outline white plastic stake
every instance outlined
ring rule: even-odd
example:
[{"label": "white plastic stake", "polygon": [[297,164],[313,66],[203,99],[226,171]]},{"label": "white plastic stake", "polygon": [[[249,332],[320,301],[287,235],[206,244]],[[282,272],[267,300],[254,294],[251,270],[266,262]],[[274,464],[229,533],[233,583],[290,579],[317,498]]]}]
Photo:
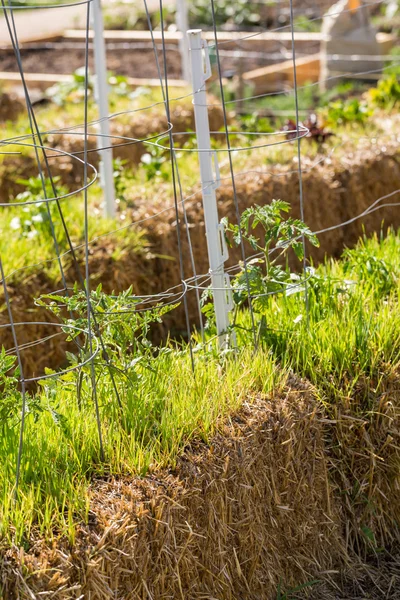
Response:
[{"label": "white plastic stake", "polygon": [[223,228],[219,221],[216,196],[216,190],[219,186],[220,182],[217,153],[211,149],[211,142],[205,83],[211,74],[211,70],[207,44],[201,37],[202,30],[189,30],[187,34],[190,48],[193,92],[194,96],[193,100],[198,152],[200,167],[203,203],[208,252],[217,328],[220,347],[225,348],[228,344],[229,312],[232,308],[229,278],[224,272],[224,263],[228,257],[228,252],[225,242]]},{"label": "white plastic stake", "polygon": [[[108,89],[106,61],[106,52],[104,38],[104,32],[103,19],[100,0],[92,0],[92,16],[94,35],[95,88],[95,95],[98,106],[100,121],[100,130],[101,136],[97,137],[97,146],[99,149],[111,145],[109,116]],[[111,218],[115,217],[115,193],[113,171],[113,163],[112,148],[99,151],[100,159],[100,182],[103,188],[104,196],[104,208],[105,216]]]},{"label": "white plastic stake", "polygon": [[177,0],[176,9],[176,23],[178,31],[181,32],[181,36],[179,44],[181,57],[182,69],[182,77],[188,84],[190,81],[190,63],[188,39],[186,33],[189,27],[188,20],[188,7],[187,0]]}]

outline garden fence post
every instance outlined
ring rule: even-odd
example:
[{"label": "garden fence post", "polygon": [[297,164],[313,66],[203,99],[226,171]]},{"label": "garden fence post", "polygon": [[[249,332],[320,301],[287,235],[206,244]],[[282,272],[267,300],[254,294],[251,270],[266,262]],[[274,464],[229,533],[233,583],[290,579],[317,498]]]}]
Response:
[{"label": "garden fence post", "polygon": [[[98,149],[105,147],[111,146],[109,115],[108,84],[107,78],[106,53],[104,38],[104,32],[103,19],[100,0],[93,0],[93,14],[92,18],[94,34],[95,89],[95,95],[99,113],[100,121],[99,127],[101,135],[97,137],[97,145]],[[104,194],[104,208],[105,216],[112,218],[115,216],[115,193],[113,171],[113,160],[112,147],[99,151],[100,159],[100,182],[102,186]]]},{"label": "garden fence post", "polygon": [[216,190],[220,184],[220,178],[217,152],[212,150],[206,92],[206,81],[211,75],[211,69],[207,44],[201,37],[202,30],[189,30],[187,34],[190,48],[195,123],[200,170],[205,225],[211,280],[216,318],[217,331],[221,348],[227,348],[228,342],[229,312],[232,308],[232,298],[229,275],[224,272],[224,263],[228,259],[228,255],[223,226],[219,221],[216,196]]},{"label": "garden fence post", "polygon": [[190,83],[190,62],[188,40],[186,33],[189,28],[188,19],[188,5],[187,0],[177,0],[176,17],[176,23],[178,31],[182,34],[179,42],[182,66],[182,78],[188,83]]}]

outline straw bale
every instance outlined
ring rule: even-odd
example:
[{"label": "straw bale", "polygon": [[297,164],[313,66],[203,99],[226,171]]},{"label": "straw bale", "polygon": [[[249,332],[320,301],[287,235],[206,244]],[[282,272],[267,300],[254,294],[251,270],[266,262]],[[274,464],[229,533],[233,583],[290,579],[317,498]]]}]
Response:
[{"label": "straw bale", "polygon": [[[13,319],[15,323],[33,322],[38,321],[45,323],[57,322],[54,316],[44,308],[38,308],[33,305],[33,299],[43,293],[47,293],[51,288],[52,282],[48,280],[44,274],[39,274],[24,282],[24,287],[8,285],[8,291],[11,303]],[[64,337],[60,336],[48,340],[41,345],[22,351],[23,363],[26,371],[25,377],[34,377],[43,373],[45,367],[60,366],[65,362],[65,349],[71,350]],[[58,333],[57,328],[51,325],[34,324],[27,326],[16,326],[17,342],[21,346]],[[9,348],[14,348],[14,342],[11,327],[0,328],[0,345]],[[0,325],[10,323],[3,296],[1,296],[2,309],[0,313]]]},{"label": "straw bale", "polygon": [[[155,142],[157,137],[168,131],[169,127],[162,106],[149,111],[137,112],[130,123],[116,119],[110,120],[112,135],[144,140],[152,136],[151,142]],[[38,174],[38,170],[32,147],[30,154],[3,158],[0,167],[0,202],[7,202],[12,197],[25,188],[15,181],[19,178],[27,178]],[[49,150],[46,152],[50,156],[49,163],[53,176],[60,176],[63,183],[76,188],[82,186],[83,176],[83,164],[77,160]],[[124,140],[113,137],[111,141],[103,140],[101,145],[106,146],[110,143],[114,145],[113,157],[125,159],[132,165],[137,165],[144,153],[151,151],[151,146],[141,141],[129,144]],[[47,135],[44,141],[44,146],[72,154],[76,153],[79,159],[83,161],[84,143],[83,136],[56,133]],[[185,106],[181,104],[171,103],[171,120],[174,134],[194,130],[194,113],[191,105]],[[211,97],[210,101],[209,116],[211,130],[218,131],[224,123],[222,110]],[[89,135],[87,143],[88,155],[88,162],[97,168],[99,162],[99,157],[96,151],[97,144],[96,137]],[[96,128],[91,128],[88,133],[96,133]],[[43,163],[42,168],[46,174],[46,168]],[[174,140],[179,142],[179,135]],[[0,105],[0,122],[1,120],[1,103]],[[163,142],[168,145],[168,140]]]},{"label": "straw bale", "polygon": [[[345,246],[352,247],[364,230],[369,233],[380,230],[382,226],[398,228],[400,224],[400,214],[397,207],[386,207],[343,228],[339,225],[360,214],[377,199],[400,189],[400,156],[397,145],[386,144],[385,149],[361,148],[350,157],[348,165],[344,165],[344,160],[328,161],[308,171],[306,162],[303,177],[304,205],[304,219],[311,230],[316,231],[338,225],[340,226],[319,236],[320,248],[307,247],[307,259],[314,264],[320,263],[326,256],[339,257]],[[297,173],[292,173],[296,166],[290,165],[290,172],[284,177],[285,168],[281,167],[272,174],[251,174],[236,180],[236,191],[240,213],[249,206],[268,203],[273,199],[281,199],[290,203],[293,216],[300,217],[299,182]],[[154,253],[174,257],[174,261],[163,261],[156,275],[161,290],[179,281],[177,262],[178,261],[174,213],[162,214],[162,220],[154,220],[149,224],[148,235]],[[204,274],[208,272],[208,261],[206,247],[204,220],[200,193],[186,204],[190,227],[190,235],[194,253],[197,273]],[[224,183],[217,193],[219,213],[236,222],[235,209],[231,183]],[[182,222],[181,231],[185,278],[193,275],[186,232]],[[189,292],[188,297],[191,318],[196,322],[196,300],[194,292]],[[230,264],[236,264],[242,257],[240,248],[230,249]],[[179,309],[173,315],[167,316],[166,321],[173,328]],[[301,268],[300,264],[292,255],[290,262],[292,269]],[[399,193],[386,202],[399,202]],[[182,306],[180,312],[180,323],[184,323]],[[246,248],[247,255],[252,254],[251,249]]]},{"label": "straw bale", "polygon": [[24,179],[38,175],[38,169],[33,157],[20,155],[18,156],[13,155],[7,156],[6,155],[2,157],[0,165],[0,202],[4,203],[9,201],[10,197],[13,197],[26,189],[24,185],[18,183],[18,179]]},{"label": "straw bale", "polygon": [[[269,398],[249,398],[239,411],[216,425],[216,433],[207,444],[193,439],[177,460],[176,468],[150,472],[145,478],[122,476],[118,478],[92,481],[90,491],[89,523],[80,525],[72,548],[61,538],[48,545],[37,533],[32,534],[30,550],[3,548],[0,552],[2,586],[5,600],[34,598],[41,592],[57,600],[77,598],[132,600],[179,598],[194,600],[217,598],[221,600],[275,600],[278,583],[285,590],[315,579],[326,582],[312,591],[312,598],[338,598],[338,588],[361,590],[364,584],[362,579],[374,581],[379,548],[399,548],[400,416],[400,382],[398,370],[388,368],[382,375],[378,393],[374,381],[361,381],[347,402],[322,405],[315,397],[311,385],[290,374],[284,391]],[[386,585],[387,596],[368,589],[369,597],[355,594],[354,598],[396,598],[393,579],[399,571],[392,557],[376,585]],[[370,391],[367,408],[365,397],[366,388]]]},{"label": "straw bale", "polygon": [[3,556],[3,576],[6,598],[28,599],[27,587],[34,594],[47,591],[56,600],[82,597],[94,600],[125,600],[181,598],[186,600],[218,598],[224,600],[274,599],[279,582],[291,586],[310,579],[323,570],[330,570],[347,559],[341,533],[340,512],[327,479],[328,464],[324,449],[324,436],[321,411],[307,387],[295,381],[295,390],[290,385],[285,393],[269,400],[257,398],[219,426],[209,445],[194,441],[179,459],[174,470],[154,473],[146,478],[125,478],[94,482],[91,491],[91,525],[81,525],[74,548],[68,548],[60,541],[52,548],[38,542],[30,552],[12,550]]},{"label": "straw bale", "polygon": [[382,373],[381,381],[360,380],[352,396],[346,403],[333,405],[331,409],[332,424],[327,440],[330,457],[330,472],[343,498],[343,517],[349,532],[349,545],[360,558],[366,559],[368,554],[375,553],[379,548],[390,547],[399,542],[400,505],[398,501],[400,484],[400,449],[398,443],[400,435],[400,385],[399,370],[397,366],[386,374]]},{"label": "straw bale", "polygon": [[[400,202],[400,154],[395,147],[382,144],[370,148],[366,154],[359,150],[346,158],[347,164],[337,171],[335,178],[339,185],[339,202],[343,209],[343,220],[349,220],[354,216],[362,213],[378,199],[388,194],[399,191],[387,199],[382,201],[381,204],[392,204],[346,226],[343,231],[346,245],[350,246],[354,245],[359,237],[364,231],[369,234],[380,229],[381,225],[399,227],[399,207],[392,205]],[[353,165],[357,165],[356,172]]]},{"label": "straw bale", "polygon": [[370,556],[367,563],[354,564],[340,572],[334,572],[324,581],[317,585],[313,586],[308,600],[364,600],[368,597],[368,600],[400,600],[400,555],[397,547],[387,552],[383,552]]},{"label": "straw bale", "polygon": [[[133,285],[133,294],[138,294],[145,284],[153,294],[158,290],[147,285],[153,271],[151,267],[153,259],[151,252],[145,247],[139,251],[120,245],[118,249],[118,260],[115,259],[116,241],[107,240],[90,245],[89,264],[92,286],[100,284],[106,293],[111,293],[115,290],[121,291]],[[26,277],[23,284],[12,279],[8,281],[7,286],[10,298],[13,319],[15,323],[32,322],[53,323],[58,321],[48,309],[37,307],[33,301],[41,295],[58,291],[63,287],[61,280],[52,281],[43,270],[34,272]],[[61,368],[66,362],[66,350],[73,352],[75,348],[66,340],[66,336],[59,336],[23,350],[21,354],[25,378],[36,377],[44,373],[44,368]],[[32,343],[60,331],[50,324],[33,324],[25,327],[17,326],[16,331],[19,346]],[[70,258],[64,267],[68,287],[72,287],[79,279],[74,261]],[[14,344],[11,327],[0,328],[0,347],[13,348]],[[0,296],[1,307],[0,314],[0,324],[10,323],[4,300],[3,289],[1,285]],[[84,249],[80,248],[76,253],[77,262],[81,275],[84,274]]]},{"label": "straw bale", "polygon": [[6,92],[0,90],[0,122],[3,123],[10,120],[14,121],[20,116],[22,112],[26,111],[25,105],[19,97],[12,93]]},{"label": "straw bale", "polygon": [[[314,231],[338,225],[360,214],[379,198],[400,188],[400,155],[396,144],[388,143],[383,146],[361,138],[358,147],[344,158],[328,159],[311,169],[308,158],[303,159],[304,214],[306,223]],[[173,206],[172,190],[168,193],[162,192],[150,203],[140,196],[133,198],[132,222],[154,217],[144,223],[151,253],[137,254],[127,248],[118,253],[118,260],[112,257],[118,243],[104,238],[91,246],[90,255],[93,283],[102,282],[105,290],[119,292],[132,284],[135,294],[151,294],[160,292],[180,283],[178,247],[174,210],[164,210]],[[236,179],[237,198],[240,212],[255,203],[266,204],[276,197],[290,202],[293,216],[300,217],[299,194],[299,182],[295,163],[287,166],[279,166],[271,173],[249,174]],[[377,211],[344,227],[340,227],[320,235],[320,248],[308,248],[307,258],[316,265],[327,256],[339,257],[344,247],[355,245],[364,228],[367,233],[380,230],[382,226],[400,227],[400,214],[397,208],[392,206]],[[185,203],[197,274],[207,274],[208,263],[201,193],[197,194]],[[172,336],[186,335],[183,304],[165,317],[162,325],[157,326],[156,341],[169,332]],[[232,222],[236,221],[232,186],[228,179],[217,192],[219,214],[227,216]],[[186,230],[181,218],[180,229],[183,252],[184,278],[192,277],[193,273]],[[195,293],[192,289],[187,295],[190,320],[193,326],[198,325],[199,320]],[[242,257],[239,248],[230,250],[230,265],[236,264]],[[46,352],[47,366],[58,367],[57,354]],[[33,300],[25,292],[20,299],[21,312],[24,298],[27,311],[33,308]],[[72,283],[77,280],[74,270],[71,266],[68,270],[68,281]],[[59,289],[60,281],[49,283],[48,291]],[[291,256],[291,268],[301,268],[300,263]],[[399,193],[385,201],[389,203],[399,202]],[[35,362],[38,352],[45,351],[44,347],[37,347],[33,358]],[[30,349],[23,352],[28,357]],[[247,255],[252,253],[247,247]]]}]

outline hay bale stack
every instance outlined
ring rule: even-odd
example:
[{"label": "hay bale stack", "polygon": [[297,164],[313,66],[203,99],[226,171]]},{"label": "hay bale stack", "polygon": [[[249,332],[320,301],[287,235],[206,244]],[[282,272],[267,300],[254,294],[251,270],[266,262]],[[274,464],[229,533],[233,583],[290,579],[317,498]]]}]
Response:
[{"label": "hay bale stack", "polygon": [[[169,126],[162,108],[158,107],[149,111],[137,112],[129,123],[115,119],[111,119],[111,135],[143,140],[150,138],[153,144],[159,136],[168,131]],[[32,176],[39,175],[33,147],[27,155],[4,157],[0,165],[0,202],[8,202],[9,198],[24,190],[24,186],[17,183],[16,179],[27,179]],[[50,157],[49,163],[53,176],[60,176],[62,183],[76,190],[83,185],[83,163],[48,149],[47,153]],[[84,149],[84,136],[67,134],[54,133],[44,137],[43,142],[46,147],[74,154],[82,161]],[[113,138],[110,142],[114,145],[113,157],[125,159],[133,166],[139,163],[142,155],[151,150],[151,145],[141,142],[127,143],[124,139]],[[194,130],[194,116],[193,109],[191,104],[186,105],[171,103],[171,119],[174,134]],[[213,131],[218,131],[224,123],[222,110],[211,97],[209,113],[210,127]],[[96,137],[89,135],[87,143],[88,153],[88,162],[97,168],[99,163]],[[96,133],[96,127],[89,128],[89,133]],[[42,163],[43,172],[47,174],[46,165]],[[107,146],[109,141],[105,140],[103,145]],[[168,140],[164,140],[165,145],[169,144]],[[91,177],[91,169],[87,176]],[[32,140],[26,140],[29,145]]]},{"label": "hay bale stack", "polygon": [[[346,525],[348,538],[347,545],[349,551],[354,553],[363,560],[380,548],[389,548],[397,546],[400,540],[400,505],[399,501],[400,477],[400,449],[398,443],[400,436],[400,382],[398,366],[391,369],[388,365],[388,372],[382,373],[381,382],[361,379],[350,398],[343,404],[333,404],[330,409],[331,425],[327,429],[327,450],[330,456],[329,463],[330,476],[342,498],[343,521]],[[368,393],[368,400],[364,399]]]},{"label": "hay bale stack", "polygon": [[[400,155],[396,144],[381,146],[363,145],[360,141],[360,147],[345,162],[338,160],[321,163],[309,171],[305,160],[303,180],[305,220],[310,228],[315,231],[343,223],[360,214],[379,198],[387,194],[393,194],[386,203],[399,203],[400,173]],[[100,240],[91,246],[90,269],[93,276],[93,284],[102,283],[106,292],[121,291],[132,285],[134,293],[138,295],[158,293],[180,283],[176,225],[172,194],[161,193],[150,204],[146,199],[136,198],[132,221],[146,220],[140,227],[145,227],[151,253],[137,254],[135,249],[124,248],[117,261],[112,255],[118,247],[118,242]],[[294,166],[277,168],[272,174],[251,174],[238,178],[236,186],[240,212],[255,203],[262,205],[277,197],[291,203],[293,216],[300,217],[299,196],[299,180]],[[320,248],[308,248],[308,258],[316,265],[327,256],[338,257],[345,246],[353,246],[365,229],[367,233],[380,230],[382,226],[400,227],[400,213],[397,206],[388,206],[352,223],[320,235]],[[201,194],[197,193],[186,204],[197,274],[208,274],[208,262]],[[186,334],[184,310],[182,305],[165,317],[155,336],[158,341],[168,330],[173,335]],[[217,192],[220,216],[226,215],[232,222],[236,221],[232,185],[228,180]],[[181,233],[185,279],[192,277],[193,273],[186,230],[181,220]],[[17,284],[14,297],[20,296],[21,313],[34,309],[33,300],[38,295],[32,282],[32,298],[28,293],[20,294]],[[198,314],[195,291],[191,290],[187,295],[191,325],[198,325]],[[40,274],[32,274],[32,281],[39,277],[37,287],[40,293],[60,289],[60,281],[50,282],[46,291],[40,282]],[[46,353],[47,367],[59,367],[58,354]],[[240,250],[236,248],[230,251],[230,265],[236,264],[241,258]],[[77,280],[74,268],[70,265],[67,270],[69,284]],[[30,349],[23,353],[29,360],[37,361],[40,345],[29,358]],[[11,337],[7,335],[4,340],[6,347],[13,347]],[[0,315],[0,322],[9,322],[4,310]],[[294,268],[300,268],[300,263],[295,258],[290,265]],[[32,312],[32,320],[41,320],[41,316]],[[79,260],[83,266],[82,252]],[[247,255],[253,252],[247,247]]]},{"label": "hay bale stack", "polygon": [[238,600],[275,600],[279,583],[283,590],[317,578],[322,580],[344,567],[348,579],[359,575],[360,559],[386,544],[400,543],[400,505],[398,491],[400,476],[400,392],[398,372],[383,374],[381,387],[373,397],[368,414],[361,406],[356,392],[346,405],[321,405],[308,383],[290,375],[284,392],[270,398],[253,398],[238,412],[217,426],[217,432],[208,445],[194,441],[178,460],[174,471],[155,472],[147,477],[93,482],[91,489],[90,524],[80,526],[72,549],[63,539],[46,546],[38,537],[28,552],[15,548],[0,552],[1,574],[5,598],[25,600],[43,592],[58,600],[83,596],[94,600],[165,599],[169,598]]},{"label": "hay bale stack", "polygon": [[[303,174],[304,205],[305,221],[314,232],[344,223],[361,214],[375,201],[385,195],[393,194],[386,202],[395,203],[400,201],[400,164],[400,155],[396,146],[387,144],[382,149],[361,148],[350,157],[347,165],[340,161],[319,165]],[[287,175],[282,167],[273,174],[250,174],[237,180],[236,189],[240,212],[255,204],[263,205],[275,198],[289,202],[292,208],[291,215],[300,218],[299,187],[298,175],[290,169]],[[344,227],[338,227],[319,236],[320,248],[308,247],[308,259],[316,265],[324,260],[325,256],[339,257],[344,248],[355,244],[364,231],[368,234],[380,230],[382,226],[400,228],[400,213],[397,206],[389,206],[374,212]],[[179,283],[176,232],[173,226],[175,215],[171,212],[162,214],[162,222],[155,219],[149,222],[148,235],[154,253],[174,257],[174,261],[162,261],[156,274],[161,289],[167,289],[172,283]],[[206,247],[201,195],[197,194],[188,204],[187,209],[191,240],[194,251],[197,274],[205,274],[209,271]],[[232,185],[226,182],[217,192],[219,214],[228,217],[232,222],[236,222]],[[193,275],[186,232],[182,224],[181,231],[185,277]],[[176,316],[181,310],[179,322],[184,323],[182,306],[172,315],[166,317],[166,323],[172,328],[176,323]],[[196,320],[196,300],[194,292],[189,292],[188,297],[191,316]],[[242,258],[240,248],[230,249],[230,264],[235,264]],[[300,268],[300,263],[292,256],[291,268]],[[252,255],[251,249],[247,248],[247,254]]]},{"label": "hay bale stack", "polygon": [[93,487],[91,509],[96,516],[96,525],[82,527],[73,551],[65,547],[42,548],[40,553],[11,553],[3,562],[3,576],[10,599],[14,593],[22,600],[28,597],[23,579],[33,593],[50,592],[55,600],[66,600],[72,593],[96,600],[107,600],[112,596],[115,600],[184,598],[190,600],[215,597],[225,600],[274,598],[280,581],[287,585],[294,585],[311,577],[320,570],[333,568],[346,554],[341,537],[340,513],[327,479],[328,465],[324,450],[324,440],[321,413],[309,391],[295,391],[288,389],[286,394],[268,402],[259,398],[223,424],[209,446],[198,443],[184,453],[173,473],[165,471],[148,478],[95,483]]},{"label": "hay bale stack", "polygon": [[[19,281],[8,281],[8,291],[10,296],[13,319],[15,323],[22,323],[26,321],[41,323],[27,326],[17,326],[16,331],[19,346],[25,346],[37,341],[41,343],[23,349],[21,355],[25,378],[37,377],[43,374],[46,367],[56,369],[66,365],[66,351],[74,352],[76,349],[74,345],[66,341],[66,336],[62,335],[46,340],[47,336],[52,336],[60,330],[47,323],[58,322],[51,311],[35,305],[33,301],[42,294],[47,294],[62,289],[62,282],[50,280],[46,274],[40,270],[29,275],[29,270],[22,286]],[[153,271],[152,265],[154,258],[145,246],[140,251],[127,247],[123,247],[113,239],[90,245],[90,271],[93,275],[92,286],[101,285],[106,293],[126,289],[134,282],[138,288],[147,287],[153,293],[157,293],[156,282],[151,283]],[[77,274],[77,266],[83,279],[85,274],[84,261],[84,248],[79,248],[76,252],[77,265],[73,262],[70,254],[63,268],[69,288],[80,278]],[[0,329],[0,344],[8,349],[15,347],[10,326]],[[0,299],[3,307],[0,313],[0,325],[10,323],[4,300],[3,290],[1,288]],[[113,256],[118,245],[118,260]]]},{"label": "hay bale stack", "polygon": [[[339,204],[342,208],[344,222],[357,215],[361,214],[379,199],[383,198],[379,205],[388,205],[348,225],[343,229],[344,243],[348,246],[354,245],[364,230],[368,235],[380,229],[383,223],[385,227],[392,226],[396,228],[400,226],[399,209],[395,204],[400,202],[400,154],[394,146],[382,145],[369,149],[366,154],[360,150],[347,158],[348,164],[337,170],[335,179],[339,187]],[[386,195],[390,196],[384,199]]]}]

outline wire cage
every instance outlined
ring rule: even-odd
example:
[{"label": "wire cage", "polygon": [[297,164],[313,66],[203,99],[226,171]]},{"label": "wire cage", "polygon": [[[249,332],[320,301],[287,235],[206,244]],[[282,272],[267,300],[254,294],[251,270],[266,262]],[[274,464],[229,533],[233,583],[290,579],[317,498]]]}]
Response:
[{"label": "wire cage", "polygon": [[[113,348],[104,339],[104,329],[121,315],[130,315],[134,339],[134,322],[142,314],[163,322],[171,330],[171,314],[177,314],[179,339],[184,339],[195,375],[197,355],[193,347],[219,342],[220,351],[233,350],[237,344],[235,326],[232,279],[242,272],[241,293],[246,296],[252,345],[257,349],[261,327],[254,314],[254,304],[272,295],[302,294],[306,316],[308,308],[307,289],[312,274],[311,259],[316,256],[311,243],[315,236],[322,237],[364,219],[385,206],[397,215],[399,188],[375,196],[367,207],[346,214],[338,209],[329,215],[314,201],[313,229],[292,224],[292,234],[286,241],[302,256],[297,276],[277,283],[271,291],[254,291],[251,286],[259,251],[251,254],[245,246],[240,214],[252,204],[251,192],[243,202],[243,182],[259,181],[258,190],[268,185],[275,191],[283,180],[288,181],[299,221],[308,223],[306,176],[330,160],[335,148],[310,160],[304,156],[304,140],[312,136],[317,124],[305,117],[299,98],[302,91],[317,89],[320,82],[299,83],[298,76],[302,54],[297,51],[296,24],[306,15],[309,24],[318,23],[333,3],[310,0],[281,0],[266,4],[268,28],[241,32],[231,27],[231,39],[220,39],[221,32],[217,25],[218,0],[208,2],[208,12],[212,26],[207,36],[200,30],[188,31],[188,55],[192,76],[192,88],[183,87],[179,96],[172,96],[170,60],[178,51],[170,46],[164,21],[162,0],[158,4],[159,30],[153,29],[148,0],[143,0],[154,69],[157,74],[159,101],[112,113],[108,107],[105,47],[99,0],[45,5],[50,14],[66,7],[84,6],[84,66],[81,72],[81,123],[53,129],[42,128],[40,108],[35,101],[24,66],[24,44],[20,43],[14,14],[21,6],[2,0],[2,8],[26,105],[30,132],[2,139],[2,153],[18,160],[22,155],[38,175],[38,191],[33,195],[1,199],[0,211],[18,211],[17,228],[1,235],[20,235],[27,210],[40,209],[39,216],[33,213],[23,242],[32,248],[36,244],[32,219],[46,221],[53,257],[6,272],[0,256],[0,265],[6,320],[0,325],[1,341],[16,358],[21,402],[20,434],[16,457],[16,498],[24,459],[24,435],[32,385],[48,380],[57,381],[72,373],[79,383],[84,376],[90,391],[98,428],[100,460],[106,460],[103,440],[105,435],[98,389],[102,378],[108,381],[109,402],[121,409],[125,387],[136,385],[134,379],[125,376],[113,362]],[[120,206],[115,202],[113,157],[124,151],[128,160],[136,153],[158,172],[164,162],[170,166],[169,203],[141,206],[128,223],[110,221],[106,232],[90,237],[91,194],[101,183],[109,217],[120,216]],[[119,273],[126,289],[122,302],[111,293],[105,298],[93,287],[97,270],[92,250],[115,233],[122,234],[140,226],[151,230],[156,222],[166,248],[174,244],[172,261],[159,253],[156,269],[146,272],[145,259],[135,265],[135,283]],[[231,126],[233,114],[240,115],[253,108],[256,101],[265,100],[266,115],[269,99],[291,98],[294,121],[277,130],[263,129],[260,111],[250,125],[238,130]],[[24,315],[16,306],[13,279],[17,270],[21,287],[28,291],[30,272],[42,262],[55,264],[57,287],[42,285],[42,300],[33,300]],[[283,84],[278,73],[274,91],[260,92],[251,89],[245,76],[248,69],[278,64],[284,60],[290,63],[291,77]],[[279,172],[271,166],[237,166],[237,157],[277,151],[286,146],[292,147],[292,165]],[[151,115],[156,105],[165,112],[150,131],[137,136],[128,134],[118,124]],[[185,189],[182,175],[187,157],[195,155],[199,161],[198,184],[190,191]],[[79,204],[83,238],[76,243],[66,216],[70,202]],[[92,85],[89,67],[93,46],[97,47],[95,95],[100,108],[97,118],[93,118],[89,100]],[[24,359],[28,351],[40,354],[40,347],[50,347],[57,356],[57,369],[48,371],[56,365]],[[238,249],[231,256],[226,241],[226,199],[229,195],[229,219],[236,227]],[[211,339],[205,331],[204,298],[208,295],[216,315],[216,329]],[[176,104],[187,100],[194,115],[177,127]],[[265,32],[273,36],[267,50],[246,48],[246,41],[261,39]],[[66,172],[74,181],[73,191],[66,191],[61,181]],[[38,306],[47,320],[27,317]],[[105,277],[116,283],[111,260]],[[285,39],[272,40],[274,33],[285,33]],[[274,246],[268,252],[277,254],[285,248]],[[130,348],[132,364],[138,358]],[[43,3],[29,8],[43,10]],[[389,142],[390,132],[381,144]],[[92,12],[94,41],[92,45]]]}]

